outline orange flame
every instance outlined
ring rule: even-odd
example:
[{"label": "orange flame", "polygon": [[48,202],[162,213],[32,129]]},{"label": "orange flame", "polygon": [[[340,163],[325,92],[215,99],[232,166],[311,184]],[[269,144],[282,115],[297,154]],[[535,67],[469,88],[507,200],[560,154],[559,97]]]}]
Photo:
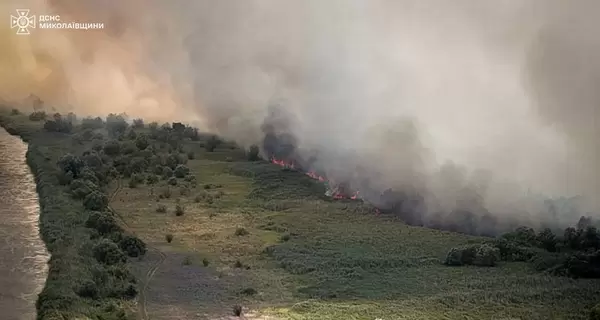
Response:
[{"label": "orange flame", "polygon": [[[332,196],[333,199],[348,199],[355,200],[359,199],[359,191],[354,192],[354,194],[349,197],[338,191],[336,191]],[[279,160],[272,157],[271,162],[282,167],[294,169],[295,167],[292,162],[287,162],[284,160]],[[313,171],[305,172],[305,174],[313,179],[317,180],[320,182],[325,182],[329,180],[319,175]]]}]

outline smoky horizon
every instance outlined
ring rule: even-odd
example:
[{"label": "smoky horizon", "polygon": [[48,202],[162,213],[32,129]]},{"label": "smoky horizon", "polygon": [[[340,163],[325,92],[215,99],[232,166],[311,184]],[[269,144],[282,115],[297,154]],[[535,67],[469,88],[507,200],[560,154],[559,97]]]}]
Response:
[{"label": "smoky horizon", "polygon": [[[8,19],[17,9],[28,8],[32,14],[57,14],[65,21],[88,21],[104,23],[104,30],[33,30],[29,36],[17,35],[8,23],[0,27],[0,37],[5,49],[0,55],[0,98],[7,101],[23,101],[32,93],[59,111],[92,117],[121,112],[150,121],[182,121],[232,140],[245,147],[260,145],[264,156],[301,161],[331,179],[347,183],[369,202],[383,206],[381,195],[391,188],[414,200],[407,210],[424,220],[442,215],[452,218],[456,212],[470,212],[494,225],[506,220],[525,221],[534,226],[574,224],[581,215],[599,216],[600,199],[600,61],[600,39],[596,35],[600,2],[581,0],[571,2],[532,0],[509,2],[385,0],[373,1],[180,1],[173,3],[155,0],[102,3],[90,0],[11,0],[0,3],[0,10]],[[562,208],[548,209],[547,198],[570,199]]]}]

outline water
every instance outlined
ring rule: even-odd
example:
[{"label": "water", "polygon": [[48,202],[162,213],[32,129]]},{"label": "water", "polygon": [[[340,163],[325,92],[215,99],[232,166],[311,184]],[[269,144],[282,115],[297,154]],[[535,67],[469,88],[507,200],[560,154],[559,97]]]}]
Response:
[{"label": "water", "polygon": [[35,303],[37,296],[44,286],[48,270],[47,263],[49,256],[44,244],[40,238],[38,225],[39,219],[39,205],[33,176],[25,161],[25,154],[28,146],[18,138],[10,135],[4,130],[0,128],[0,320],[13,320],[35,319]]}]

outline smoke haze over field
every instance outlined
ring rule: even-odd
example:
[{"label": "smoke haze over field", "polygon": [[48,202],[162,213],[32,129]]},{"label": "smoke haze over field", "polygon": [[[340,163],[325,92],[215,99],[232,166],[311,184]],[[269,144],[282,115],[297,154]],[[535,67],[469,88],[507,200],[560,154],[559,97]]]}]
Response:
[{"label": "smoke haze over field", "polygon": [[[536,216],[541,209],[536,202],[523,200],[529,191],[553,195],[585,195],[584,210],[600,211],[600,202],[589,200],[600,195],[600,127],[596,124],[600,114],[600,40],[595,33],[599,28],[600,3],[594,0],[560,1],[535,0],[482,2],[474,0],[444,1],[397,0],[261,1],[95,1],[89,0],[19,1],[11,0],[0,3],[0,9],[8,20],[14,9],[29,8],[33,14],[59,14],[63,22],[103,22],[105,30],[34,30],[30,36],[16,36],[6,23],[0,33],[3,49],[0,55],[0,97],[19,100],[32,92],[59,109],[70,105],[77,114],[123,112],[153,120],[185,120],[248,145],[263,140],[261,128],[270,106],[277,105],[293,118],[287,129],[293,134],[302,150],[319,150],[317,165],[331,176],[348,179],[358,188],[367,184],[377,192],[392,187],[412,188],[426,194],[429,209],[447,211],[474,201],[494,213],[522,215],[525,210]],[[562,216],[560,223],[573,223],[578,217]],[[359,165],[362,177],[355,176]]]}]

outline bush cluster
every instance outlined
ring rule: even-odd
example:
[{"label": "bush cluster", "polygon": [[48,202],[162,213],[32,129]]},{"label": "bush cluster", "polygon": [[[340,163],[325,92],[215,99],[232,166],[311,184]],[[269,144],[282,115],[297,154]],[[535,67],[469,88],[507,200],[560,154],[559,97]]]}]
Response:
[{"label": "bush cluster", "polygon": [[487,244],[482,244],[480,245],[474,245],[452,248],[446,257],[445,264],[451,266],[471,265],[492,267],[495,266],[500,259],[500,252],[498,248]]},{"label": "bush cluster", "polygon": [[518,261],[529,262],[535,270],[548,272],[552,274],[580,278],[600,278],[600,235],[589,217],[581,217],[576,226],[565,229],[562,237],[557,236],[552,230],[546,228],[536,233],[534,229],[524,226],[502,235],[486,244],[454,248],[448,253],[445,263],[449,265],[464,265],[468,264],[485,265],[494,265],[498,260],[507,261]]}]

